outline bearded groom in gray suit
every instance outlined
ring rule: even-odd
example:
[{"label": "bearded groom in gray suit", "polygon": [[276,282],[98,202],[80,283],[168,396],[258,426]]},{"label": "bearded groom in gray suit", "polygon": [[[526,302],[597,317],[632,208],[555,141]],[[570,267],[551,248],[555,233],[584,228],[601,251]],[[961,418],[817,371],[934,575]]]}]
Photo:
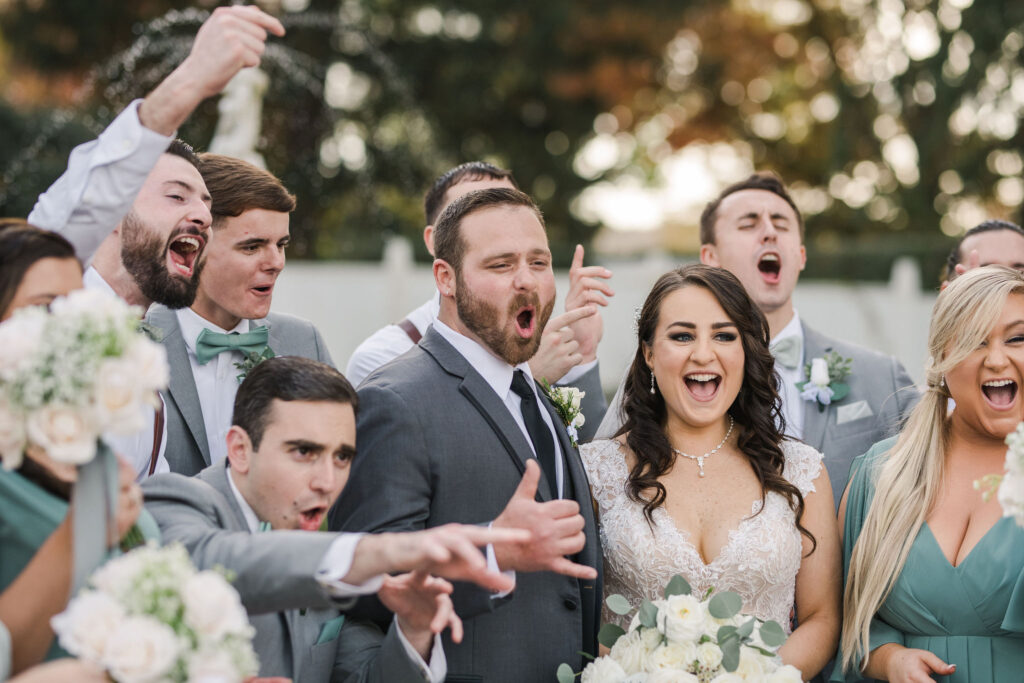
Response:
[{"label": "bearded groom in gray suit", "polygon": [[[877,442],[895,434],[919,396],[908,373],[895,358],[823,335],[803,322],[794,307],[792,296],[806,261],[803,218],[779,177],[762,172],[726,188],[705,208],[701,217],[701,263],[726,269],[736,276],[767,317],[772,337],[770,346],[775,357],[787,435],[800,439],[823,453],[837,507],[848,481],[851,462]],[[833,353],[851,361],[849,374],[843,381],[850,386],[848,394],[826,406],[803,397],[797,385],[808,380],[806,366]],[[621,425],[621,386],[598,432],[599,437],[611,437]]]},{"label": "bearded groom in gray suit", "polygon": [[596,655],[601,598],[601,553],[588,482],[576,447],[541,386],[532,379],[529,363],[554,304],[555,286],[543,217],[528,196],[514,189],[496,188],[471,192],[450,203],[436,225],[434,275],[441,299],[439,316],[417,346],[371,374],[359,387],[361,410],[357,425],[360,451],[353,463],[351,491],[333,508],[330,528],[354,531],[414,530],[456,522],[529,529],[534,541],[517,549],[488,549],[489,558],[498,569],[515,571],[516,588],[510,594],[495,594],[460,585],[452,596],[458,612],[466,621],[466,638],[460,645],[445,641],[450,671],[448,681],[502,683],[553,680],[560,662],[582,669],[581,651]]},{"label": "bearded groom in gray suit", "polygon": [[146,320],[155,329],[167,352],[170,369],[169,388],[163,392],[166,409],[156,420],[166,419],[167,442],[166,457],[171,471],[192,476],[208,465],[223,461],[235,392],[246,368],[271,355],[295,355],[333,364],[321,335],[311,323],[291,316],[269,313],[274,285],[285,264],[285,252],[289,239],[289,214],[295,207],[295,197],[271,174],[244,161],[223,155],[201,154],[201,169],[212,199],[212,227],[193,306],[175,311],[162,306],[152,306]]},{"label": "bearded groom in gray suit", "polygon": [[[222,566],[235,575],[234,584],[256,630],[254,645],[260,660],[260,676],[285,676],[297,681],[443,681],[447,667],[437,632],[450,626],[457,641],[462,627],[451,606],[451,584],[428,573],[477,581],[491,588],[507,588],[512,581],[486,569],[486,561],[476,546],[505,539],[522,540],[528,534],[454,525],[419,533],[375,535],[317,533],[320,523],[346,483],[349,463],[355,450],[355,414],[357,398],[350,384],[333,368],[306,358],[284,357],[269,360],[253,370],[238,392],[233,425],[228,434],[228,463],[209,466],[195,478],[166,473],[145,481],[146,506],[160,525],[164,541],[183,543],[200,569]],[[385,635],[373,625],[348,619],[336,610],[348,597],[375,592],[397,616]],[[385,574],[412,570],[416,573],[393,577]]]}]

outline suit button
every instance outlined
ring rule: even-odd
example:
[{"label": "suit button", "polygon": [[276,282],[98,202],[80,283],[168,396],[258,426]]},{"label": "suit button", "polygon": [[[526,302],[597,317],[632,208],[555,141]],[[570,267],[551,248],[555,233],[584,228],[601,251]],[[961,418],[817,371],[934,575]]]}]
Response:
[{"label": "suit button", "polygon": [[564,605],[567,609],[571,611],[577,609],[577,604],[575,600],[568,598],[564,599]]}]

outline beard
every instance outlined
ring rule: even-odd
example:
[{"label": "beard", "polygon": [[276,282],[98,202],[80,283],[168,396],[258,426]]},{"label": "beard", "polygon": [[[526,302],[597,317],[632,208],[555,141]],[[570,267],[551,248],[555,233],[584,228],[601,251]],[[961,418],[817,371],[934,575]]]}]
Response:
[{"label": "beard", "polygon": [[542,308],[538,294],[517,294],[510,303],[506,312],[508,317],[514,316],[519,309],[525,306],[533,306],[536,318],[534,334],[528,338],[521,337],[509,331],[500,324],[502,313],[497,306],[485,300],[474,297],[470,290],[462,280],[461,274],[456,274],[456,304],[459,318],[491,351],[511,365],[515,366],[532,358],[539,347],[544,327],[552,312],[554,304],[553,296]]},{"label": "beard", "polygon": [[191,306],[195,299],[203,263],[197,256],[191,278],[172,274],[166,266],[166,256],[170,243],[181,234],[191,232],[187,230],[176,230],[164,242],[133,210],[123,219],[121,237],[121,255],[122,263],[144,296],[151,301],[162,304],[171,309],[179,309]]}]

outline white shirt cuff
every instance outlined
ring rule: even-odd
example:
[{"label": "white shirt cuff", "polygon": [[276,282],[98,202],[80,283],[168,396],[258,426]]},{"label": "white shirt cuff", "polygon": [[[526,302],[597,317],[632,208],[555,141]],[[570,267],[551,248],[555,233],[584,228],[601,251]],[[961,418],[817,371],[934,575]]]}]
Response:
[{"label": "white shirt cuff", "polygon": [[[514,582],[516,578],[515,570],[501,570],[497,562],[496,555],[492,544],[486,545],[486,559],[488,571],[495,572],[500,572]],[[506,591],[495,592],[491,595],[492,599],[504,598],[512,592],[515,587]],[[491,525],[487,526],[490,530]]]},{"label": "white shirt cuff", "polygon": [[554,384],[561,386],[570,385],[592,369],[598,365],[598,358],[587,363],[583,363],[573,367],[561,378]]},{"label": "white shirt cuff", "polygon": [[331,545],[321,561],[316,576],[317,580],[332,598],[346,598],[376,593],[382,585],[384,580],[384,575],[379,575],[371,578],[359,585],[353,585],[346,583],[342,580],[350,571],[353,561],[356,547],[364,534],[358,533],[346,533],[340,535]]},{"label": "white shirt cuff", "polygon": [[425,662],[417,651],[409,642],[400,627],[396,616],[393,620],[398,637],[408,657],[421,669],[425,679],[432,683],[443,683],[447,674],[447,664],[440,634],[434,636],[429,665]]}]

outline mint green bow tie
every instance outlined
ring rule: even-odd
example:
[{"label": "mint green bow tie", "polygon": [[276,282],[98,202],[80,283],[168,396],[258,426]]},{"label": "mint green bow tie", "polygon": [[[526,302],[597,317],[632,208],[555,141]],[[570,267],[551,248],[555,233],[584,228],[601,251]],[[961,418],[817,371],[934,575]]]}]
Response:
[{"label": "mint green bow tie", "polygon": [[267,532],[272,530],[272,527],[270,523],[265,521],[260,521],[258,528],[257,533],[262,533]]},{"label": "mint green bow tie", "polygon": [[264,326],[259,326],[245,333],[218,333],[204,328],[199,334],[196,344],[196,356],[200,365],[204,365],[222,352],[236,350],[244,354],[261,352],[268,346],[268,329]]},{"label": "mint green bow tie", "polygon": [[783,338],[770,345],[770,351],[773,355],[777,363],[787,368],[794,369],[798,367],[802,353],[802,340],[796,335]]}]

